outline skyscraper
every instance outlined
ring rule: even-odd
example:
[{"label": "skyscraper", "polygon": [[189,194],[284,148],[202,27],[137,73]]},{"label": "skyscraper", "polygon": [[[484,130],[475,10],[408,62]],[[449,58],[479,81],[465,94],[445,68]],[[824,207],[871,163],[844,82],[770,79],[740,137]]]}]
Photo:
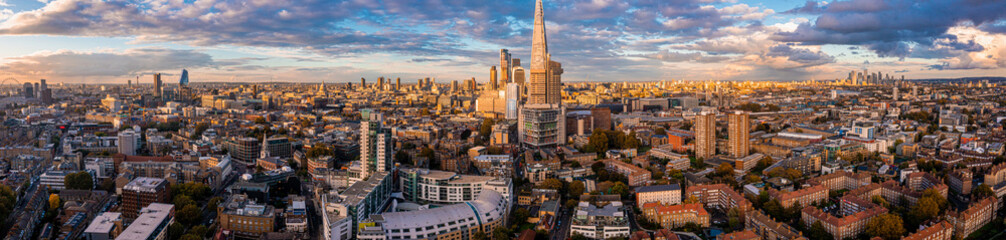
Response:
[{"label": "skyscraper", "polygon": [[528,90],[528,103],[519,109],[518,126],[522,143],[526,146],[537,148],[561,145],[566,144],[565,123],[565,109],[560,101],[559,84],[561,84],[559,76],[562,72],[560,64],[550,60],[550,56],[547,50],[547,41],[543,16],[542,1],[536,1],[535,16],[532,43],[532,57],[530,75],[530,81],[524,85]]},{"label": "skyscraper", "polygon": [[512,82],[519,84],[523,87],[525,83],[526,76],[525,75],[525,70],[520,64],[520,59],[514,58],[516,59],[512,59]]},{"label": "skyscraper", "polygon": [[521,97],[521,88],[520,84],[514,83],[507,83],[505,86],[505,93],[506,103],[505,112],[505,118],[509,120],[514,120],[518,119],[518,109]]},{"label": "skyscraper", "polygon": [[[560,79],[557,77],[562,74],[561,66],[558,62],[553,62],[547,48],[547,39],[545,25],[541,0],[536,1],[534,27],[532,41],[532,51],[530,69],[530,80],[528,86],[528,104],[535,104],[541,103],[550,104],[558,104],[561,96],[559,84],[561,84]],[[560,67],[554,70],[553,67]]]},{"label": "skyscraper", "polygon": [[747,156],[750,150],[749,134],[750,130],[750,126],[749,113],[742,111],[736,111],[729,114],[728,119],[729,117],[728,130],[731,156],[735,158],[742,158]]},{"label": "skyscraper", "polygon": [[498,89],[498,80],[497,71],[495,66],[492,66],[490,70],[490,81],[489,81],[487,89],[495,90]]},{"label": "skyscraper", "polygon": [[186,69],[183,69],[181,75],[179,82],[179,86],[187,86],[189,82],[189,80],[188,73]]},{"label": "skyscraper", "polygon": [[390,171],[393,164],[392,157],[394,153],[392,145],[391,130],[383,127],[383,118],[382,114],[372,109],[364,109],[359,112],[361,112],[360,133],[360,158],[363,171],[361,178],[365,178],[372,173]]},{"label": "skyscraper", "polygon": [[161,74],[159,73],[155,73],[153,77],[154,77],[154,95],[157,97],[161,97],[162,95],[162,85]]},{"label": "skyscraper", "polygon": [[716,118],[716,114],[714,110],[704,109],[695,117],[694,132],[695,130],[695,153],[697,158],[703,158],[707,159],[715,155],[716,149],[715,142],[716,144],[716,130],[715,126]]},{"label": "skyscraper", "polygon": [[512,62],[511,55],[508,51],[508,49],[500,49],[500,69],[502,81],[502,84],[497,86],[504,85],[513,81],[512,74]]},{"label": "skyscraper", "polygon": [[395,91],[396,89],[396,91],[401,89],[401,80],[399,76],[397,79],[396,77]]},{"label": "skyscraper", "polygon": [[361,89],[364,88],[366,88],[366,82],[365,78],[362,78],[361,76]]}]

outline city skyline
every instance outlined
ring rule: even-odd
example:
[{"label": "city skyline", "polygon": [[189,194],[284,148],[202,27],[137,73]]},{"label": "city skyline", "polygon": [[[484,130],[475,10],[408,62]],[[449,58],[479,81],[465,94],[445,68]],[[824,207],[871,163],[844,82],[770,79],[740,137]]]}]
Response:
[{"label": "city skyline", "polygon": [[[486,73],[493,65],[502,70],[498,51],[507,48],[514,59],[531,60],[530,39],[535,16],[526,7],[535,1],[458,1],[415,4],[411,1],[361,2],[337,1],[278,3],[265,1],[168,3],[164,2],[133,2],[0,0],[0,40],[10,46],[0,50],[0,75],[25,82],[46,79],[53,83],[123,84],[141,74],[140,83],[150,83],[153,72],[175,79],[183,68],[192,72],[192,82],[357,82],[359,78],[435,78],[440,83],[474,78],[481,83],[490,81]],[[543,8],[549,15],[544,24],[556,45],[555,58],[564,62],[564,82],[603,82],[681,80],[767,80],[790,81],[843,79],[850,71],[866,69],[917,78],[946,78],[1006,75],[1006,2],[964,3],[950,0],[915,3],[911,1],[719,1],[689,0],[685,1],[544,1]]]}]

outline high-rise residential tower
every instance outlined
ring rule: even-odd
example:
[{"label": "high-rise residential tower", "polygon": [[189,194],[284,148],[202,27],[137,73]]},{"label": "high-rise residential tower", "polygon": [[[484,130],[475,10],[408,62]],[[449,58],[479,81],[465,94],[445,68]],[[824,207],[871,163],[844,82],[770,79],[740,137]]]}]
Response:
[{"label": "high-rise residential tower", "polygon": [[360,136],[360,158],[363,171],[361,178],[365,178],[373,173],[391,171],[393,163],[392,158],[394,152],[392,142],[391,130],[383,127],[383,118],[382,114],[372,109],[361,109]]},{"label": "high-rise residential tower", "polygon": [[742,111],[735,111],[728,115],[728,130],[731,156],[735,158],[742,158],[747,156],[750,150],[749,131],[750,133],[750,122],[749,113]]},{"label": "high-rise residential tower", "polygon": [[714,110],[704,109],[695,117],[694,132],[695,130],[695,154],[697,158],[705,158],[707,159],[716,154],[716,129],[715,125],[716,119],[716,114]]}]

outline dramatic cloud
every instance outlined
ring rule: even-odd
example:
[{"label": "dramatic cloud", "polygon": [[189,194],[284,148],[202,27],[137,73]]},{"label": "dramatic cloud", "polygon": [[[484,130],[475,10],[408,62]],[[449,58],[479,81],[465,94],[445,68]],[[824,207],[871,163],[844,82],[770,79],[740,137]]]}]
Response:
[{"label": "dramatic cloud", "polygon": [[31,55],[7,59],[12,62],[0,65],[0,70],[22,75],[81,76],[106,76],[111,77],[130,76],[157,71],[166,70],[174,71],[183,68],[194,68],[217,67],[242,64],[248,61],[248,59],[240,59],[220,62],[214,61],[210,55],[189,50],[178,50],[145,48],[127,50],[121,53],[112,51],[92,52],[59,51],[55,52],[44,52]]},{"label": "dramatic cloud", "polygon": [[821,7],[815,2],[808,2],[805,6],[786,11],[792,13],[821,13],[814,23],[801,24],[795,31],[777,33],[773,39],[781,41],[816,45],[827,44],[844,44],[865,45],[882,57],[905,57],[911,54],[910,44],[918,44],[924,46],[931,46],[933,42],[945,37],[948,29],[962,24],[981,25],[1006,19],[1006,1],[960,0],[934,0],[926,1],[904,0],[853,0],[833,2]]}]

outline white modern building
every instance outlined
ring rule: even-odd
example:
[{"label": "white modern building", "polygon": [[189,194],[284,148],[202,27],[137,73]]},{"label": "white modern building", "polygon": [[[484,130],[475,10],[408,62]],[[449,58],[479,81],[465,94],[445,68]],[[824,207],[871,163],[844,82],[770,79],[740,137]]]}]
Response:
[{"label": "white modern building", "polygon": [[477,232],[490,233],[497,227],[504,227],[509,205],[504,199],[502,195],[494,191],[482,191],[476,199],[442,207],[402,212],[389,212],[378,215],[374,215],[360,224],[359,232],[356,237],[362,240],[412,239],[471,239]]},{"label": "white modern building", "polygon": [[400,169],[399,174],[401,190],[405,199],[409,201],[439,205],[455,204],[475,200],[484,189],[492,190],[501,194],[505,202],[510,203],[513,199],[512,181],[508,178],[485,176],[463,175],[452,172],[424,169]]},{"label": "white modern building", "polygon": [[161,239],[166,239],[168,226],[173,223],[174,209],[174,204],[152,203],[140,211],[139,217],[130,224],[115,240],[138,240]]},{"label": "white modern building", "polygon": [[570,231],[572,236],[578,234],[591,239],[606,239],[619,237],[628,238],[630,234],[630,228],[628,219],[625,214],[626,209],[620,201],[614,201],[608,202],[601,207],[582,200],[575,210],[574,214],[570,220]]},{"label": "white modern building", "polygon": [[136,151],[140,145],[139,141],[140,135],[135,132],[131,129],[127,129],[118,133],[118,152],[122,154],[129,155],[136,155]]}]

